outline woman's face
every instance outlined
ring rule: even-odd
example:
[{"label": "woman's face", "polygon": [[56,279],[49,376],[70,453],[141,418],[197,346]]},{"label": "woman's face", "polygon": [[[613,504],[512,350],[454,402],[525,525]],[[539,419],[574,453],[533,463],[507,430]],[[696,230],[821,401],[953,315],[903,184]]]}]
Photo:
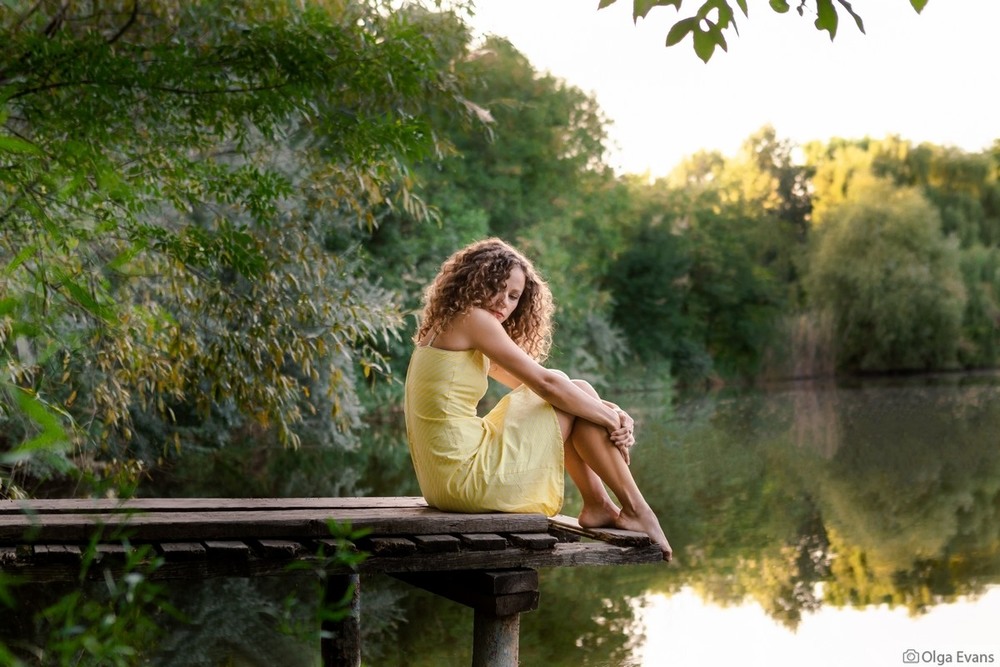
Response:
[{"label": "woman's face", "polygon": [[514,311],[518,305],[526,285],[526,277],[524,271],[516,265],[509,274],[503,289],[490,300],[488,309],[500,322],[504,322]]}]

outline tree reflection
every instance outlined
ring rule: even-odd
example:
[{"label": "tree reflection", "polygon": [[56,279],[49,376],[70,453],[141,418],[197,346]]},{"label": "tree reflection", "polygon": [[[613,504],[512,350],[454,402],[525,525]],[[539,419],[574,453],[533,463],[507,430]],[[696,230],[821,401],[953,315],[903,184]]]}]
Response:
[{"label": "tree reflection", "polygon": [[985,584],[997,582],[1000,520],[1000,452],[994,442],[1000,428],[1000,388],[992,381],[971,384],[888,384],[847,387],[826,386],[703,398],[665,422],[656,410],[649,410],[646,421],[662,451],[639,460],[636,472],[653,503],[666,517],[672,542],[683,556],[683,567],[667,578],[678,579],[715,604],[738,604],[752,598],[777,620],[792,628],[819,605],[850,606],[886,604],[920,612],[937,603],[980,592]]},{"label": "tree reflection", "polygon": [[[1000,381],[991,377],[973,381],[887,381],[849,385],[799,385],[778,390],[712,394],[674,408],[646,394],[627,408],[638,418],[640,441],[631,466],[641,488],[661,518],[677,554],[673,566],[546,569],[541,574],[541,605],[521,619],[521,665],[629,665],[634,648],[644,642],[640,604],[651,592],[671,595],[687,587],[712,604],[723,606],[757,603],[771,618],[791,629],[822,606],[855,607],[886,605],[919,614],[937,604],[976,595],[1000,580],[1000,451],[995,444],[1000,428]],[[420,592],[406,595],[406,617],[420,622],[403,624],[384,664],[419,665],[467,663],[471,656],[472,615],[469,610]],[[578,511],[578,497],[569,496],[564,513]],[[670,633],[668,628],[646,628],[647,633]]]}]

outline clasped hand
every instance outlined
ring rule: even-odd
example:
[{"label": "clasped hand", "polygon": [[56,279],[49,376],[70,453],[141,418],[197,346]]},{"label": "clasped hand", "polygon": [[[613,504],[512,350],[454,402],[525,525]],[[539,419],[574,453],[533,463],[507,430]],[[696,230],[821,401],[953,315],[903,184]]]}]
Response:
[{"label": "clasped hand", "polygon": [[630,465],[630,448],[635,444],[634,429],[634,421],[631,416],[621,409],[616,409],[620,420],[618,427],[608,432],[612,443],[618,449],[626,463]]}]

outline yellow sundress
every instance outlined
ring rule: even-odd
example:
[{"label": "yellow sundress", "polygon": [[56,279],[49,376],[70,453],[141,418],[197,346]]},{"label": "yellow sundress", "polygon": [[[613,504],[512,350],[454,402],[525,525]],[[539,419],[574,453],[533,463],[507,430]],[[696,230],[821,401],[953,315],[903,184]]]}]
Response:
[{"label": "yellow sundress", "polygon": [[478,417],[476,407],[488,388],[489,359],[476,350],[454,351],[418,345],[412,354],[405,381],[404,411],[410,452],[419,486],[424,497],[431,506],[447,511],[466,512],[540,512],[552,517],[561,509],[564,491],[564,453],[559,423],[553,407],[524,385],[507,393],[485,417]]}]

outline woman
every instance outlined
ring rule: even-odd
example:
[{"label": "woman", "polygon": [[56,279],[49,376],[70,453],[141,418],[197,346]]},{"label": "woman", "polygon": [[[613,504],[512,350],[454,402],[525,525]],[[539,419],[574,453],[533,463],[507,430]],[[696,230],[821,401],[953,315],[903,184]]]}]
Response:
[{"label": "woman", "polygon": [[[564,469],[579,488],[584,502],[578,520],[583,527],[610,527],[645,532],[659,545],[666,561],[673,553],[656,517],[638,489],[628,467],[634,438],[632,417],[613,404],[603,400],[589,384],[541,366],[550,345],[552,301],[548,287],[525,257],[501,240],[493,238],[471,244],[450,256],[426,291],[424,308],[405,382],[405,415],[410,452],[421,491],[429,504],[445,511],[472,512],[492,511],[557,513],[562,506]],[[477,416],[476,407],[488,388],[487,375],[512,389],[485,418]],[[622,507],[613,502],[604,485],[609,487]]]}]

